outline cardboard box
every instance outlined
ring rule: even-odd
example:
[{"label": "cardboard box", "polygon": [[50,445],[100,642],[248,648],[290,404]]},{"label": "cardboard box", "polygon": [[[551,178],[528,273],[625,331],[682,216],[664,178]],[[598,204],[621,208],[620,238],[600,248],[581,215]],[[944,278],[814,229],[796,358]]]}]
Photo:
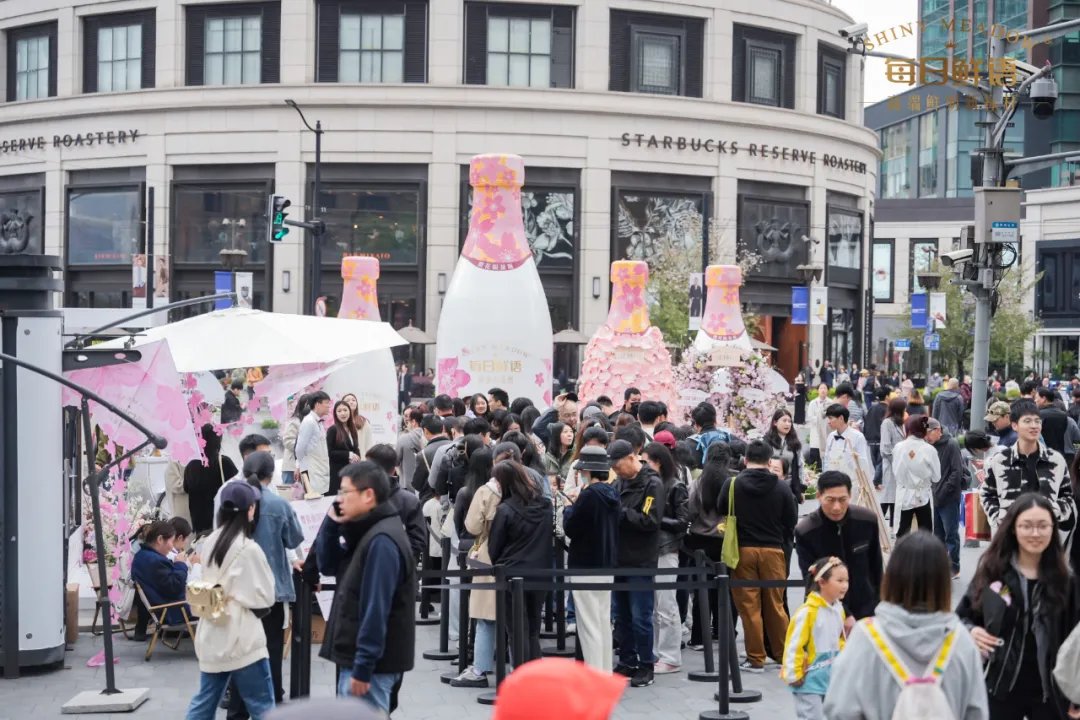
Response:
[{"label": "cardboard box", "polygon": [[69,645],[73,645],[77,642],[79,633],[79,583],[70,583],[66,585],[65,598],[65,643]]},{"label": "cardboard box", "polygon": [[325,620],[320,616],[313,615],[311,619],[311,637],[312,644],[322,644],[324,639],[326,626]]}]

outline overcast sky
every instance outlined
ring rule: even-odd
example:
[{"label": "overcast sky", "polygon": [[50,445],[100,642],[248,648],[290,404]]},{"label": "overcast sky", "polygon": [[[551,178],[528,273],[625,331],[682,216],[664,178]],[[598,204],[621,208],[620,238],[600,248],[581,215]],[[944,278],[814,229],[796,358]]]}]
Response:
[{"label": "overcast sky", "polygon": [[[867,22],[870,35],[887,30],[903,23],[915,23],[918,18],[918,0],[832,0],[832,4],[852,16],[856,22]],[[864,104],[871,104],[907,89],[906,85],[890,83],[885,76],[884,59],[866,58],[866,65],[864,91]],[[917,43],[914,35],[898,40],[893,40],[879,49],[915,58],[917,51]]]}]

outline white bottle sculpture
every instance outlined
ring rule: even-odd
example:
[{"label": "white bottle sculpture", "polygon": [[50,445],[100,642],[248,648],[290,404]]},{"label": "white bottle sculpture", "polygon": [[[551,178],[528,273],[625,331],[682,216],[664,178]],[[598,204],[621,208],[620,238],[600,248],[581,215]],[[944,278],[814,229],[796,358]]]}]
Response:
[{"label": "white bottle sculpture", "polygon": [[[357,397],[358,411],[371,423],[373,442],[395,445],[400,425],[398,411],[397,376],[392,350],[387,348],[362,354],[357,360],[333,372],[323,383],[323,388],[335,402],[351,392]],[[377,259],[359,256],[347,256],[342,259],[343,294],[338,317],[381,322],[376,288],[381,269]]]},{"label": "white bottle sculpture", "polygon": [[470,183],[473,188],[473,202],[466,241],[443,301],[437,333],[436,392],[455,397],[465,397],[497,387],[505,390],[511,398],[528,397],[540,408],[550,407],[552,399],[552,330],[547,301],[524,230],[520,192],[524,179],[524,161],[516,155],[489,154],[473,157],[470,166]]},{"label": "white bottle sculpture", "polygon": [[582,365],[580,387],[582,397],[592,399],[600,395],[621,398],[626,388],[637,387],[645,399],[664,402],[674,412],[677,397],[670,355],[660,329],[651,325],[645,295],[649,274],[647,263],[639,261],[615,261],[611,266],[612,296],[607,320],[593,336],[586,347]]},{"label": "white bottle sculpture", "polygon": [[706,302],[700,328],[693,345],[697,350],[708,351],[721,347],[729,347],[744,351],[748,355],[753,349],[742,318],[739,290],[741,283],[741,269],[735,265],[711,265],[706,268],[705,278],[707,291]]}]

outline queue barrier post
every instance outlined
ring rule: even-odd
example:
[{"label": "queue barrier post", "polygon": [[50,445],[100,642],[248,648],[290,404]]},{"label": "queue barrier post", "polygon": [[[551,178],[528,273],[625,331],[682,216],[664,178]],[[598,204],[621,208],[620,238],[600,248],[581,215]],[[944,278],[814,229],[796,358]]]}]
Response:
[{"label": "queue barrier post", "polygon": [[[469,599],[472,591],[466,588],[460,591],[458,620],[459,618],[459,635],[456,665],[458,669],[441,673],[440,680],[447,685],[469,666],[468,656],[470,632]],[[459,550],[457,558],[459,569],[465,570],[467,566],[468,550],[464,547]],[[463,577],[460,584],[465,585],[471,582],[471,577]]]},{"label": "queue barrier post", "polygon": [[494,566],[495,581],[496,617],[495,621],[496,643],[495,671],[496,679],[496,692],[480,694],[477,698],[477,703],[484,705],[494,705],[499,689],[506,675],[506,664],[507,644],[506,640],[507,626],[507,613],[505,593],[505,569],[501,566]]},{"label": "queue barrier post", "polygon": [[[696,682],[717,682],[719,677],[716,667],[712,638],[709,608],[708,582],[709,570],[712,565],[701,549],[694,552],[695,565],[700,568],[699,578],[702,583],[697,590],[697,599],[695,606],[697,613],[696,621],[700,630],[704,659],[704,670],[689,672],[687,676],[688,680]],[[722,619],[718,618],[718,628]]]},{"label": "queue barrier post", "polygon": [[[699,720],[750,720],[747,712],[730,710],[729,669],[731,662],[731,655],[725,652],[726,657],[718,665],[718,691],[717,696],[718,710],[703,711],[699,715]],[[730,580],[726,567],[722,566],[716,579],[718,596],[718,641],[721,648],[726,648],[733,643],[730,613]]]},{"label": "queue barrier post", "polygon": [[[419,584],[418,595],[420,606],[415,623],[418,626],[430,626],[440,623],[440,618],[431,617],[427,608],[428,604],[428,596],[427,592],[424,588],[424,584],[422,580]],[[428,564],[427,559],[429,555],[428,543],[426,540],[421,550],[420,565],[421,569],[427,569]],[[430,524],[427,524],[427,530],[430,537],[431,531]]]},{"label": "queue barrier post", "polygon": [[[728,649],[726,662],[728,665],[730,677],[730,690],[728,694],[728,701],[732,703],[746,703],[759,702],[762,698],[761,691],[744,689],[742,682],[732,617],[729,606],[720,621],[728,625]],[[722,574],[717,578],[718,596],[718,613],[724,611],[723,605],[720,600],[719,593],[725,592],[730,603],[730,576],[726,566],[722,566]],[[721,584],[727,589],[721,591]],[[719,700],[719,691],[716,698]]]},{"label": "queue barrier post", "polygon": [[435,650],[426,651],[421,654],[425,659],[441,661],[450,660],[456,658],[458,653],[449,649],[449,625],[450,615],[449,608],[450,596],[449,579],[444,575],[449,567],[449,560],[452,553],[451,548],[451,541],[449,537],[443,537],[440,541],[442,554],[441,561],[442,570],[444,574],[440,596],[439,635],[439,647]]},{"label": "queue barrier post", "polygon": [[520,576],[510,579],[511,611],[511,660],[515,669],[526,662],[527,629],[524,588],[524,580]]},{"label": "queue barrier post", "polygon": [[[552,579],[555,587],[553,592],[555,611],[555,635],[556,643],[554,647],[550,646],[543,648],[541,654],[545,656],[562,657],[575,657],[575,651],[567,648],[566,593],[565,580],[561,575],[557,575]],[[554,558],[556,570],[565,570],[565,552],[560,541],[556,537],[555,542]]]},{"label": "queue barrier post", "polygon": [[302,572],[294,571],[293,575],[296,598],[291,617],[290,680],[290,700],[310,695],[311,645],[312,589],[305,581]]}]

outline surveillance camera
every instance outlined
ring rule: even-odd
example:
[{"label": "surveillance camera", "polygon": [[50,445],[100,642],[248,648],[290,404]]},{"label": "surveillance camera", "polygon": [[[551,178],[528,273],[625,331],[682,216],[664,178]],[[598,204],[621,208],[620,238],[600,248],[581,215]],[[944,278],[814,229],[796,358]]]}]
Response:
[{"label": "surveillance camera", "polygon": [[1040,119],[1046,119],[1053,115],[1055,106],[1058,96],[1058,89],[1056,81],[1051,77],[1044,77],[1036,80],[1031,84],[1029,92],[1032,103],[1033,114]]},{"label": "surveillance camera", "polygon": [[975,253],[972,249],[965,249],[941,254],[941,261],[944,266],[950,268],[958,264],[970,261]]},{"label": "surveillance camera", "polygon": [[848,26],[839,30],[839,35],[844,38],[857,39],[865,35],[868,31],[868,24],[864,22]]}]

